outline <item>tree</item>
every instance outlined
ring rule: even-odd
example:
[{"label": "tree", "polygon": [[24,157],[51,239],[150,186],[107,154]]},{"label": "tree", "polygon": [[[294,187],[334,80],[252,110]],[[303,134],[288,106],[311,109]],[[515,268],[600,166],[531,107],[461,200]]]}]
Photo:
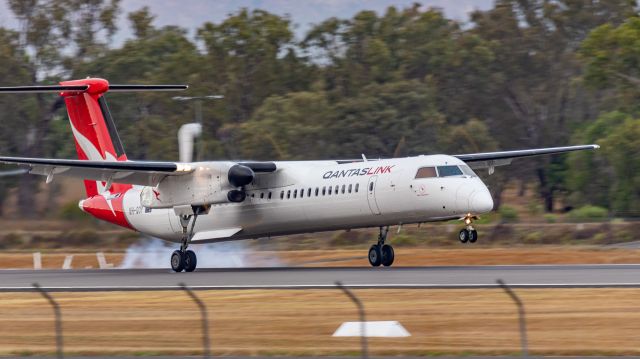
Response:
[{"label": "tree", "polygon": [[[126,41],[122,48],[107,51],[102,57],[78,67],[76,76],[81,77],[81,73],[92,73],[108,79],[113,83],[141,83],[145,84],[186,83],[190,84],[192,94],[202,90],[201,74],[193,70],[203,66],[203,59],[199,54],[195,44],[188,39],[186,30],[174,27],[168,27],[157,29],[151,27],[146,30],[146,36]],[[193,117],[189,103],[173,101],[167,93],[142,92],[134,94],[108,94],[109,105],[122,139],[128,157],[134,159],[177,160],[177,141],[175,136],[181,124],[192,121]],[[207,116],[208,121],[212,120],[212,116]]]},{"label": "tree", "polygon": [[[625,0],[606,2],[588,0],[547,2],[542,0],[501,0],[489,11],[473,13],[472,19],[475,25],[472,31],[482,38],[491,42],[496,61],[492,71],[496,82],[493,98],[500,100],[491,108],[492,112],[486,119],[503,147],[545,147],[567,142],[570,127],[590,119],[592,101],[580,87],[579,78],[582,72],[575,54],[579,44],[593,27],[606,23],[621,23],[627,15],[634,11],[634,3]],[[558,157],[538,158],[533,168],[538,184],[540,195],[544,198],[546,211],[551,211],[554,207],[555,193],[563,188],[562,176],[552,172],[552,168],[563,168]]]},{"label": "tree", "polygon": [[324,93],[320,92],[299,92],[290,93],[285,96],[273,96],[268,98],[255,112],[251,120],[241,124],[237,142],[243,158],[260,159],[299,160],[313,158],[321,159],[329,156],[326,150],[329,143],[333,142],[328,129],[335,117]]},{"label": "tree", "polygon": [[592,88],[599,90],[613,90],[608,93],[613,97],[612,104],[615,108],[631,113],[636,113],[640,108],[639,104],[640,96],[640,17],[631,17],[621,26],[615,27],[611,24],[605,24],[593,30],[581,45],[580,52],[580,58],[585,65],[585,79]]},{"label": "tree", "polygon": [[[35,84],[41,81],[49,83],[53,82],[80,63],[96,58],[105,48],[111,36],[116,31],[115,18],[118,12],[118,0],[93,0],[89,1],[75,0],[8,0],[9,7],[20,23],[18,34],[18,48],[23,55],[21,73],[27,72],[29,79],[19,84]],[[28,101],[34,100],[28,108],[13,114],[22,120],[21,126],[14,127],[13,136],[20,143],[19,152],[22,156],[36,157],[46,156],[45,151],[50,124],[55,114],[62,106],[62,100],[47,94],[35,94]],[[37,188],[34,177],[25,177],[19,184],[19,194],[18,207],[22,216],[31,217],[35,215],[33,204]]]},{"label": "tree", "polygon": [[[228,119],[237,123],[248,120],[254,111],[267,97],[293,91],[305,90],[310,83],[309,72],[305,71],[306,63],[296,60],[297,54],[294,49],[293,34],[290,28],[290,20],[262,10],[252,10],[243,9],[233,14],[220,24],[206,23],[198,30],[198,37],[203,43],[206,50],[206,61],[203,70],[210,88],[219,89],[225,96],[225,101],[228,107]],[[286,73],[302,75],[295,82],[286,77]]]}]

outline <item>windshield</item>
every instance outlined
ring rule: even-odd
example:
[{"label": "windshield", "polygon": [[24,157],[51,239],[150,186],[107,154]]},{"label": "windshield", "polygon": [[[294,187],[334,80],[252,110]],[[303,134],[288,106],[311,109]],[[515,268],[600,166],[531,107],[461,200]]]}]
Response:
[{"label": "windshield", "polygon": [[464,174],[463,173],[461,169],[457,166],[453,165],[449,165],[447,166],[438,166],[437,168],[439,177],[462,176]]}]

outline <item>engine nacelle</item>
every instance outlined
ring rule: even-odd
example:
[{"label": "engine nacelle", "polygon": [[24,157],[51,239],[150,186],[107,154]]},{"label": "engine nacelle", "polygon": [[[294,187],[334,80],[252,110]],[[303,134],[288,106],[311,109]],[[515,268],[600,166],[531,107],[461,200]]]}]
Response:
[{"label": "engine nacelle", "polygon": [[191,205],[195,206],[245,201],[246,195],[243,187],[252,183],[255,175],[251,168],[239,164],[217,162],[214,167],[206,164],[194,164],[195,168],[193,173],[176,176],[167,176],[155,187],[145,187],[141,192],[141,205],[148,208],[170,208],[183,205]]},{"label": "engine nacelle", "polygon": [[228,180],[232,187],[243,187],[252,183],[255,177],[254,171],[250,168],[242,165],[236,164],[229,169],[228,174]]}]

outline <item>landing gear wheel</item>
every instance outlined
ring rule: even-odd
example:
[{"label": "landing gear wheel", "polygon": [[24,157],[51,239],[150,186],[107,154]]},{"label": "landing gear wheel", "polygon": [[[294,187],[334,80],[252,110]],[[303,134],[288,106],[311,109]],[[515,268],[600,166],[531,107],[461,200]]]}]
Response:
[{"label": "landing gear wheel", "polygon": [[185,267],[185,260],[184,256],[182,252],[178,250],[177,250],[172,253],[171,258],[171,265],[172,269],[176,272],[181,272]]},{"label": "landing gear wheel", "polygon": [[467,243],[469,240],[469,231],[466,230],[468,229],[462,229],[459,233],[458,239],[459,239],[461,243]]},{"label": "landing gear wheel", "polygon": [[380,246],[376,244],[377,245],[372,245],[369,251],[368,257],[369,261],[372,266],[377,267],[381,265],[382,263],[382,255],[381,251]]},{"label": "landing gear wheel", "polygon": [[474,228],[474,230],[468,230],[469,241],[470,243],[474,243],[476,242],[478,238],[477,232]]},{"label": "landing gear wheel", "polygon": [[185,252],[184,259],[184,270],[187,272],[192,272],[196,269],[197,263],[197,258],[195,252],[191,251],[192,250],[188,250]]},{"label": "landing gear wheel", "polygon": [[394,261],[394,251],[392,246],[387,244],[386,244],[381,247],[382,260],[382,265],[386,266],[387,267],[392,265]]}]

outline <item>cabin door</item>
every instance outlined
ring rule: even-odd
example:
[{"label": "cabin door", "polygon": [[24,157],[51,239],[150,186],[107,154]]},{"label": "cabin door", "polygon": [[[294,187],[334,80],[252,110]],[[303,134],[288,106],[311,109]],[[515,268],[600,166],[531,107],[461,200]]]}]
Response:
[{"label": "cabin door", "polygon": [[377,185],[377,182],[378,176],[371,176],[368,183],[367,189],[368,197],[368,201],[369,207],[373,215],[380,215],[381,213],[376,200],[375,193]]}]

